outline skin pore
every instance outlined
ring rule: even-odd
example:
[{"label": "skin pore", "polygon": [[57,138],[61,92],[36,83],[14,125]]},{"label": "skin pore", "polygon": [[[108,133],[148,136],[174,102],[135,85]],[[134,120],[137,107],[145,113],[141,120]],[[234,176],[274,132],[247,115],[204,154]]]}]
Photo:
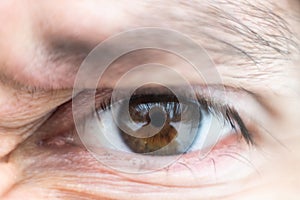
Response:
[{"label": "skin pore", "polygon": [[[81,1],[46,1],[36,2],[29,0],[20,1],[2,0],[0,4],[0,19],[2,26],[0,33],[0,193],[1,199],[94,199],[297,199],[297,187],[300,183],[300,173],[296,166],[300,164],[299,130],[300,84],[299,52],[300,22],[300,2],[296,0],[243,1],[217,0],[193,1],[103,1],[99,0]],[[254,134],[256,145],[252,147],[234,137],[216,147],[208,157],[200,161],[193,153],[184,156],[169,168],[146,174],[129,174],[118,172],[101,164],[84,148],[74,130],[71,99],[75,76],[80,64],[88,54],[98,43],[119,32],[146,26],[153,26],[175,29],[187,35],[204,47],[215,63],[225,85],[234,91],[227,94],[230,102],[242,116]],[[161,63],[172,65],[184,74],[186,63],[171,55],[162,56],[156,52],[149,51],[131,56],[141,59],[130,60],[122,59],[112,66],[108,79],[104,81],[107,87],[112,87],[122,70],[158,59]],[[70,143],[54,138],[62,133],[70,133],[72,137]],[[79,106],[84,105],[84,94],[75,98]],[[112,160],[119,160],[123,155],[116,151]],[[46,138],[52,141],[43,146],[40,141]],[[106,93],[99,93],[97,98],[101,98]]]}]

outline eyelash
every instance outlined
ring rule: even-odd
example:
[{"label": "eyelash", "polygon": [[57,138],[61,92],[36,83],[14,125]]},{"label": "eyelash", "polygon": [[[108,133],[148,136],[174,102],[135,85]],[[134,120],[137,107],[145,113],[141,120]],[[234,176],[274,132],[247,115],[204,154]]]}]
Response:
[{"label": "eyelash", "polygon": [[224,105],[216,103],[212,101],[205,99],[201,98],[199,103],[202,105],[204,103],[207,107],[209,112],[215,115],[217,118],[218,114],[220,114],[224,117],[225,121],[226,122],[230,123],[231,127],[237,132],[238,130],[236,129],[239,129],[243,137],[249,146],[250,145],[254,145],[254,141],[252,135],[247,128],[239,114],[236,110],[228,105]]}]

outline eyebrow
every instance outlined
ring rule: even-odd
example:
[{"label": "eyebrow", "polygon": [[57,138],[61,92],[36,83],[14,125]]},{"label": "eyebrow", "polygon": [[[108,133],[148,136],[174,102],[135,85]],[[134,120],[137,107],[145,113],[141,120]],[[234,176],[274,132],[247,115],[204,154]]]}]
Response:
[{"label": "eyebrow", "polygon": [[[284,61],[289,60],[292,54],[299,51],[299,44],[295,35],[291,30],[287,21],[280,15],[270,10],[275,6],[272,2],[266,1],[262,3],[257,2],[254,4],[247,1],[242,3],[230,1],[223,1],[215,0],[210,2],[204,1],[208,4],[203,8],[203,4],[199,3],[186,3],[182,2],[176,4],[181,10],[186,13],[187,18],[179,18],[176,13],[169,11],[171,13],[157,14],[161,21],[168,22],[171,26],[178,30],[182,30],[194,39],[198,41],[206,49],[213,54],[223,54],[223,56],[231,56],[236,59],[237,65],[270,65],[276,61]],[[75,63],[76,67],[91,50],[93,45],[80,41],[75,41],[53,38],[48,46],[49,54],[53,62],[72,62],[74,57],[79,62]],[[136,16],[137,20],[136,22],[142,26],[155,26],[155,19],[148,18],[152,14],[148,13],[142,17]],[[167,8],[171,4],[165,3],[159,6]],[[203,42],[203,39],[208,41]],[[169,9],[162,9],[168,11]]]},{"label": "eyebrow", "polygon": [[[265,1],[261,2],[257,1],[253,3],[247,1],[211,0],[213,1],[204,1],[208,4],[204,6],[198,3],[183,3],[182,7],[186,11],[185,18],[176,17],[174,13],[169,14],[168,18],[174,21],[172,25],[180,30],[184,30],[187,34],[191,36],[206,48],[211,54],[219,54],[219,57],[224,56],[229,56],[231,60],[235,60],[237,65],[242,66],[264,65],[268,66],[272,65],[275,61],[285,61],[290,59],[293,54],[299,54],[299,42],[292,30],[287,20],[291,19],[291,12],[286,10],[281,9],[272,1]],[[168,10],[166,5],[161,10]],[[230,60],[226,60],[227,63],[231,65]],[[181,24],[187,28],[180,28]],[[206,44],[201,39],[207,40]],[[272,11],[273,10],[278,10],[278,12]]]},{"label": "eyebrow", "polygon": [[[216,64],[220,64],[232,66],[240,66],[251,67],[255,66],[270,67],[285,63],[292,59],[292,57],[300,52],[299,43],[289,24],[285,19],[284,13],[275,13],[271,9],[277,6],[273,3],[268,1],[251,3],[247,1],[242,3],[237,1],[226,1],[214,0],[212,1],[194,2],[190,3],[183,1],[175,2],[175,1],[160,3],[160,10],[164,10],[164,12],[159,12],[149,4],[147,12],[142,16],[134,16],[135,22],[138,26],[158,26],[157,22],[161,22],[176,30],[182,30],[184,34],[190,36],[205,48],[211,56]],[[74,78],[77,71],[80,65],[84,59],[97,44],[90,43],[87,38],[70,38],[62,34],[45,38],[44,45],[45,69],[53,71],[52,76],[61,76],[60,80],[66,79],[67,77]],[[55,74],[56,69],[62,67],[66,68],[63,74]],[[180,9],[181,13],[173,12],[172,9],[175,6]],[[59,88],[69,87],[64,83],[60,83]],[[174,2],[174,6],[170,6]],[[146,1],[146,7],[148,2]]]}]

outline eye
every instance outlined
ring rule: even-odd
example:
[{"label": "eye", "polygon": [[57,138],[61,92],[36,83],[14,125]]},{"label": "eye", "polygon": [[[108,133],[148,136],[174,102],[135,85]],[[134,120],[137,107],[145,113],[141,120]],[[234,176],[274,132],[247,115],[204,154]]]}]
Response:
[{"label": "eye", "polygon": [[[107,148],[112,148],[116,150],[135,153],[157,155],[175,155],[203,149],[204,148],[212,146],[214,142],[220,137],[225,137],[231,134],[235,133],[234,127],[222,115],[212,108],[202,105],[198,102],[191,102],[187,98],[185,102],[179,102],[175,95],[135,95],[129,101],[129,112],[132,122],[124,117],[127,110],[126,103],[127,99],[120,102],[116,112],[118,123],[115,122],[109,105],[106,109],[98,109],[98,114],[101,124],[101,130],[99,134],[101,138],[101,144]],[[203,142],[208,136],[213,137],[209,141]],[[125,127],[121,129],[118,126]],[[209,129],[213,126],[213,130]]]},{"label": "eye", "polygon": [[[170,89],[159,87],[154,88],[148,87],[144,87],[135,91],[132,96],[128,99],[120,97],[118,100],[112,103],[112,99],[111,95],[107,95],[98,102],[97,111],[93,114],[97,117],[89,117],[83,120],[84,122],[81,138],[86,147],[93,153],[95,153],[99,161],[116,169],[125,165],[123,163],[136,156],[149,157],[148,162],[157,162],[167,157],[170,161],[175,157],[184,154],[188,155],[195,152],[208,153],[218,143],[232,136],[236,136],[244,139],[249,145],[254,143],[252,137],[240,116],[233,108],[217,99],[208,97],[201,94],[197,94],[197,101],[191,99],[184,88],[179,89],[181,96],[174,95]],[[119,163],[114,167],[104,152],[109,152],[127,160]],[[170,162],[164,162],[160,165],[165,165]]]}]

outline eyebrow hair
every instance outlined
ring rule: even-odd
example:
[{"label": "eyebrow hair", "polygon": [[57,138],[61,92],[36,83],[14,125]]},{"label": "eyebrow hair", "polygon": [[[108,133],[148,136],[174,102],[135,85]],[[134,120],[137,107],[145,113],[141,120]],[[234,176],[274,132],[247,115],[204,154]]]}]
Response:
[{"label": "eyebrow hair", "polygon": [[[223,55],[232,57],[223,62],[234,62],[239,65],[271,65],[275,62],[289,60],[294,52],[299,52],[299,44],[295,35],[291,30],[288,23],[284,18],[282,13],[276,13],[271,9],[277,7],[273,2],[267,1],[251,3],[248,1],[238,2],[240,1],[228,1],[213,0],[202,3],[195,1],[172,1],[159,4],[159,8],[165,12],[158,12],[157,8],[154,3],[144,2],[150,12],[142,16],[136,16],[136,23],[142,26],[157,26],[157,21],[161,21],[169,26],[182,31],[203,45],[211,54],[218,54],[219,58]],[[76,61],[77,66],[91,50],[93,45],[85,43],[81,41],[70,41],[59,38],[51,38],[53,39],[49,44],[49,57],[52,62],[58,62],[62,60],[65,62],[72,62]],[[175,13],[172,9],[180,9],[181,14]],[[156,15],[150,13],[155,11]],[[207,41],[207,43],[203,42],[203,39]]]},{"label": "eyebrow hair", "polygon": [[[243,65],[270,65],[275,61],[287,61],[295,53],[299,53],[299,41],[293,33],[289,24],[286,20],[290,18],[290,11],[284,14],[284,10],[279,11],[278,5],[268,0],[260,2],[255,0],[252,4],[248,1],[212,0],[204,1],[204,6],[196,1],[180,1],[181,11],[185,13],[176,17],[176,13],[172,12],[172,7],[168,4],[160,5],[160,9],[166,11],[165,17],[173,21],[171,26],[178,27],[178,30],[182,30],[199,42],[212,54],[216,53],[229,54],[233,58],[240,59],[234,64]],[[206,43],[200,41],[207,39]],[[273,10],[278,10],[278,12],[272,11]],[[146,21],[148,20],[140,19]]]}]

